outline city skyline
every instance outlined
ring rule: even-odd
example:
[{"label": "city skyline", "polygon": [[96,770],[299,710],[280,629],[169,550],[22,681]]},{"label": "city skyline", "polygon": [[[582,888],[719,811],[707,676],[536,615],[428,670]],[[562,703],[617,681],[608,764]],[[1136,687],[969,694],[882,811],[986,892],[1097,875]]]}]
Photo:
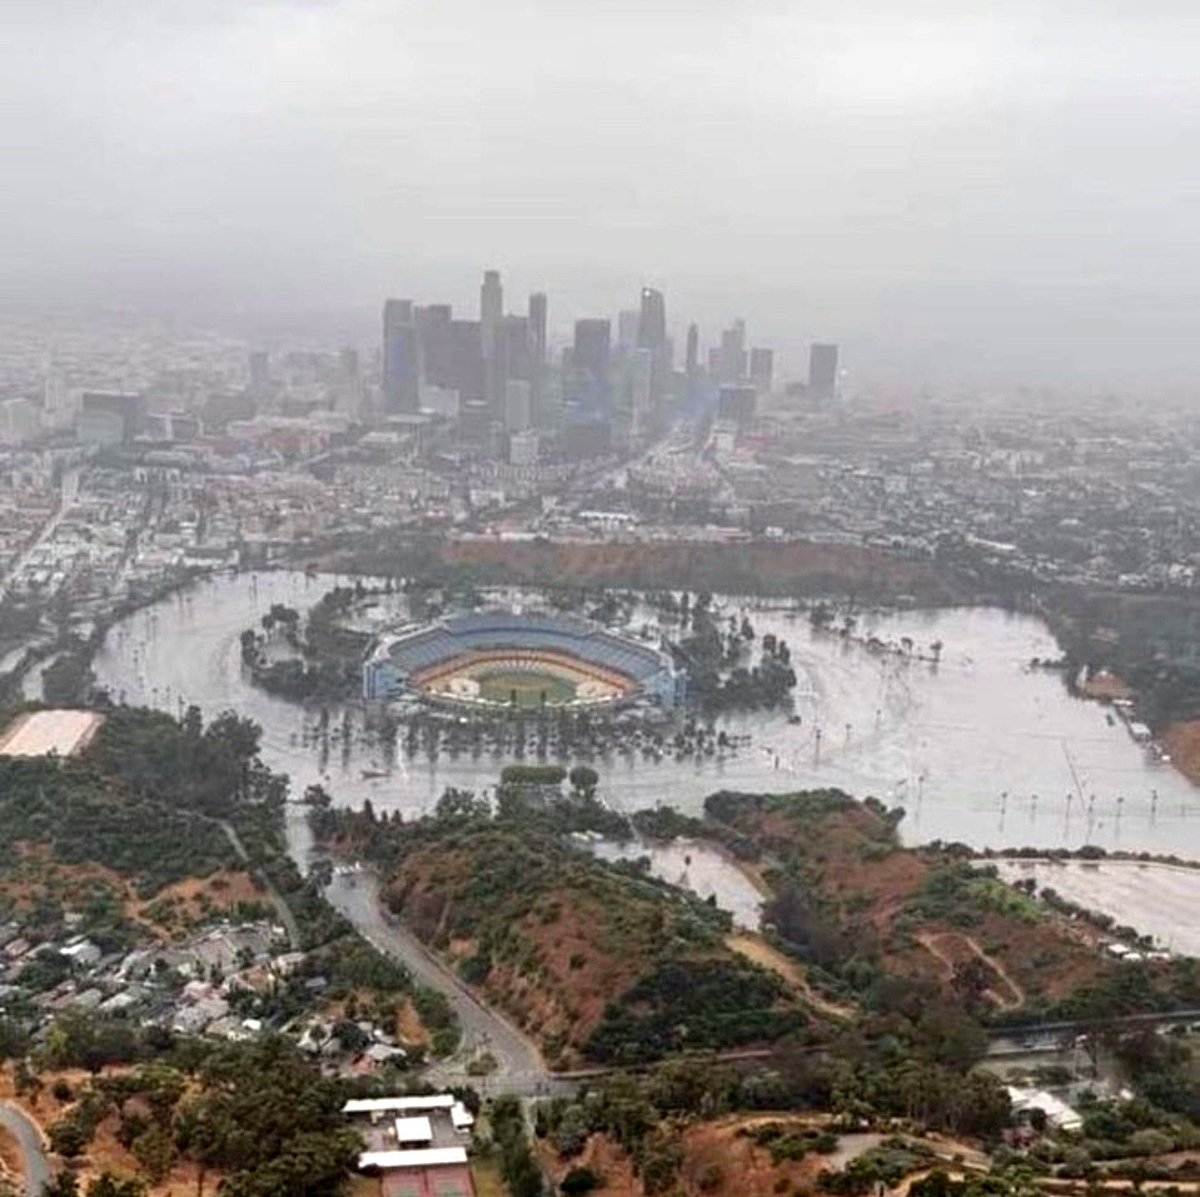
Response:
[{"label": "city skyline", "polygon": [[1195,141],[1194,71],[1182,6],[1158,4],[1135,23],[1118,9],[1064,0],[1004,7],[939,0],[797,7],[756,0],[734,15],[711,3],[588,6],[539,0],[518,10],[466,0],[395,8],[378,0],[333,0],[296,6],[261,0],[189,10],[102,0],[66,23],[49,6],[16,0],[6,6],[1,137],[13,165],[0,207],[6,233],[0,272],[3,301],[272,315],[365,309],[382,293],[439,294],[459,306],[477,285],[476,262],[493,262],[519,291],[547,290],[578,314],[610,310],[631,275],[667,292],[704,327],[724,318],[732,291],[743,316],[795,363],[810,339],[853,343],[862,376],[900,385],[938,384],[1187,387],[1200,375],[1200,349],[1192,332],[1199,219],[1185,149]]}]

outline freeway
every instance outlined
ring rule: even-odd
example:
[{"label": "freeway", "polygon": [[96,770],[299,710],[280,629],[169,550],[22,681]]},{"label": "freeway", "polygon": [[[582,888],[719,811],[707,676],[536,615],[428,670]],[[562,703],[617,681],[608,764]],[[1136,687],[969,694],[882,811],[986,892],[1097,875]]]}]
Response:
[{"label": "freeway", "polygon": [[23,1159],[25,1176],[25,1190],[28,1197],[39,1197],[43,1187],[51,1175],[50,1163],[43,1147],[40,1128],[16,1105],[0,1101],[0,1125],[12,1132],[18,1142]]},{"label": "freeway", "polygon": [[[380,897],[378,879],[369,872],[336,872],[325,894],[333,906],[379,951],[401,961],[419,983],[444,994],[457,1014],[464,1038],[456,1059],[433,1065],[426,1075],[434,1084],[470,1084],[486,1093],[542,1094],[571,1088],[572,1081],[550,1074],[535,1044],[498,1012],[482,1003],[468,985],[429,951],[416,935],[386,913]],[[485,1050],[496,1059],[496,1069],[486,1077],[471,1077],[465,1070],[465,1062]]]}]

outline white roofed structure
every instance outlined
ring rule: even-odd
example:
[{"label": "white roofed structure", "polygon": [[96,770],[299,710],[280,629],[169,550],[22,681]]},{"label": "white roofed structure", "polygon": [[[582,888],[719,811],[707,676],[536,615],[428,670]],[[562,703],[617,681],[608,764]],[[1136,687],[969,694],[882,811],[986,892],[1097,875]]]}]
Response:
[{"label": "white roofed structure", "polygon": [[468,1160],[466,1149],[462,1147],[450,1147],[396,1151],[368,1152],[359,1156],[358,1165],[359,1169],[376,1168],[383,1170],[403,1168],[430,1167],[440,1165],[466,1164]]},{"label": "white roofed structure", "polygon": [[361,1114],[413,1112],[418,1111],[449,1110],[456,1104],[456,1099],[450,1094],[412,1096],[360,1099],[352,1099],[346,1102],[342,1109],[343,1113],[348,1115]]},{"label": "white roofed structure", "polygon": [[414,1144],[429,1145],[433,1140],[433,1130],[429,1117],[424,1115],[397,1118],[394,1123],[397,1140],[401,1147],[405,1149]]}]

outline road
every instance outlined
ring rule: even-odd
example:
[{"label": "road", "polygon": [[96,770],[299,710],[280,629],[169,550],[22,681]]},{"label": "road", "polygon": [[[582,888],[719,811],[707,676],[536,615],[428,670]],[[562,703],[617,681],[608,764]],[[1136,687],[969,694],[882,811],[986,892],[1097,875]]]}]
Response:
[{"label": "road", "polygon": [[5,597],[11,584],[34,554],[55,532],[65,515],[77,497],[80,473],[77,467],[65,471],[61,477],[59,498],[55,508],[33,540],[20,552],[16,555],[9,568],[0,578],[0,600]]},{"label": "road", "polygon": [[[463,1034],[462,1046],[454,1059],[432,1066],[426,1075],[435,1085],[470,1084],[485,1093],[550,1093],[571,1088],[575,1082],[549,1073],[535,1044],[497,1011],[484,1005],[452,970],[438,960],[410,930],[384,912],[377,877],[364,872],[335,874],[326,893],[328,899],[377,950],[404,963],[418,983],[445,994],[459,1019]],[[496,1069],[486,1077],[470,1077],[465,1070],[465,1062],[484,1050],[496,1058]]]},{"label": "road", "polygon": [[39,1197],[44,1185],[51,1178],[51,1167],[43,1146],[40,1129],[20,1108],[10,1103],[0,1102],[0,1124],[9,1130],[17,1139],[24,1161],[27,1197]]},{"label": "road", "polygon": [[[300,950],[302,946],[302,939],[299,927],[289,906],[266,876],[260,873],[261,878],[293,950]],[[251,864],[250,855],[233,826],[228,821],[221,819],[210,820],[220,826],[240,860],[247,864]]]}]

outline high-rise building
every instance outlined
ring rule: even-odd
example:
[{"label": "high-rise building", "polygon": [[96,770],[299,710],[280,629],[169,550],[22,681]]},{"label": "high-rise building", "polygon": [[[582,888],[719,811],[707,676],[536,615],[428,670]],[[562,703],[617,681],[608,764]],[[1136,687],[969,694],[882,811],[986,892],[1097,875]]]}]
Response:
[{"label": "high-rise building", "polygon": [[547,325],[548,303],[546,293],[537,292],[530,295],[528,307],[528,326],[531,358],[534,366],[539,369],[545,365],[547,346]]},{"label": "high-rise building", "polygon": [[651,352],[650,407],[650,424],[657,424],[664,397],[669,369],[669,361],[666,328],[665,299],[661,292],[648,287],[642,287],[638,327],[638,348]]},{"label": "high-rise building", "polygon": [[406,299],[387,299],[383,306],[382,380],[383,412],[388,413],[412,413],[419,410],[419,341],[413,318],[413,302]]},{"label": "high-rise building", "polygon": [[653,350],[663,345],[666,340],[665,298],[660,291],[644,286],[641,293],[637,338],[638,347]]},{"label": "high-rise building", "polygon": [[575,322],[572,362],[577,371],[586,372],[596,378],[606,377],[609,367],[611,332],[611,321],[603,318],[583,318]]},{"label": "high-rise building", "polygon": [[621,310],[618,314],[617,328],[618,332],[618,350],[622,353],[629,353],[638,346],[638,330],[640,319],[640,313],[637,309]]},{"label": "high-rise building", "polygon": [[545,404],[548,300],[545,292],[536,292],[530,295],[528,307],[528,322],[530,365],[530,381],[532,385],[532,413],[535,426],[541,426],[542,414]]},{"label": "high-rise building", "polygon": [[76,419],[76,434],[81,441],[110,445],[131,443],[142,431],[147,411],[145,396],[136,393],[84,391],[81,396],[79,409]]},{"label": "high-rise building", "polygon": [[532,405],[532,389],[529,381],[522,379],[509,379],[506,384],[504,427],[511,432],[522,432],[532,427],[533,420]]},{"label": "high-rise building", "polygon": [[723,384],[733,384],[741,381],[746,375],[745,332],[745,322],[739,318],[732,327],[723,331],[721,335],[719,382]]},{"label": "high-rise building", "polygon": [[482,354],[480,321],[452,320],[450,335],[451,352],[450,387],[458,392],[463,405],[475,401],[483,401],[485,393],[485,369]]},{"label": "high-rise building", "polygon": [[450,386],[452,348],[451,339],[452,307],[448,304],[433,304],[415,308],[414,319],[418,332],[420,351],[421,381],[432,385],[444,387]]},{"label": "high-rise building", "polygon": [[0,401],[0,443],[11,445],[20,445],[35,438],[40,430],[40,411],[31,401],[25,398],[15,397]]},{"label": "high-rise building", "polygon": [[360,417],[362,394],[360,356],[356,347],[344,346],[338,352],[338,375],[336,401],[336,408],[356,419]]},{"label": "high-rise building", "polygon": [[500,424],[504,422],[507,382],[513,379],[529,381],[531,364],[530,356],[528,319],[523,316],[504,316],[494,332],[493,356],[485,361],[487,396],[493,410],[494,417]]},{"label": "high-rise building", "polygon": [[631,386],[630,419],[632,436],[641,436],[647,432],[653,421],[653,385],[655,361],[655,352],[648,348],[640,348],[634,351]]},{"label": "high-rise building", "polygon": [[750,380],[760,392],[769,392],[771,388],[773,379],[773,350],[769,348],[755,347],[750,350],[749,367]]},{"label": "high-rise building", "polygon": [[829,343],[813,343],[810,348],[808,383],[808,393],[810,398],[819,401],[827,401],[836,397],[837,393],[838,363],[838,345]]},{"label": "high-rise building", "polygon": [[480,320],[482,344],[482,353],[485,360],[491,360],[494,355],[497,331],[503,316],[503,293],[499,271],[489,270],[485,272],[480,295]]},{"label": "high-rise building", "polygon": [[699,372],[699,332],[697,324],[693,322],[688,327],[686,346],[686,361],[685,370],[688,378],[694,378]]}]

